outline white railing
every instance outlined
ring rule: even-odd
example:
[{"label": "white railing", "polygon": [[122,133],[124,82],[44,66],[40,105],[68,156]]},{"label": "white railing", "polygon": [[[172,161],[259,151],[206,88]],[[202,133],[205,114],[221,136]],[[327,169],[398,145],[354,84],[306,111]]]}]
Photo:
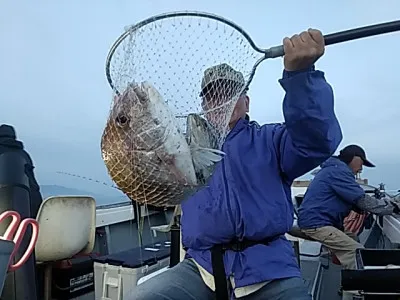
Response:
[{"label": "white railing", "polygon": [[[116,205],[102,206],[98,207],[96,211],[96,227],[106,226],[127,221],[135,220],[134,213],[134,207],[131,203],[127,202],[120,205]],[[141,209],[141,216],[147,216],[159,213],[155,211],[150,211],[142,206]]]}]

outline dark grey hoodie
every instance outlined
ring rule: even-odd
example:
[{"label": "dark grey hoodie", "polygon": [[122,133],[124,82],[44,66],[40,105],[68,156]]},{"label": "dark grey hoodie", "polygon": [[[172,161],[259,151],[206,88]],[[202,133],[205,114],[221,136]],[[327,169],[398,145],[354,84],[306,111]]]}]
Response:
[{"label": "dark grey hoodie", "polygon": [[34,168],[32,160],[29,154],[24,150],[24,146],[22,142],[16,139],[16,133],[13,127],[9,125],[3,124],[0,127],[0,154],[8,152],[16,152],[22,156],[26,161],[25,169],[25,173],[29,179],[30,190],[31,212],[31,217],[36,218],[36,216],[42,201],[42,198],[39,185],[36,180],[34,174]]}]

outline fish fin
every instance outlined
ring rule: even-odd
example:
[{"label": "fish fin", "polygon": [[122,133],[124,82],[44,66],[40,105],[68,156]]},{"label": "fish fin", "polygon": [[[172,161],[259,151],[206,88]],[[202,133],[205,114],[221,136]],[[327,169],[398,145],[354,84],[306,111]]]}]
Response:
[{"label": "fish fin", "polygon": [[215,149],[201,147],[194,143],[190,145],[190,148],[194,167],[196,170],[200,170],[208,167],[220,161],[225,154],[223,151]]}]

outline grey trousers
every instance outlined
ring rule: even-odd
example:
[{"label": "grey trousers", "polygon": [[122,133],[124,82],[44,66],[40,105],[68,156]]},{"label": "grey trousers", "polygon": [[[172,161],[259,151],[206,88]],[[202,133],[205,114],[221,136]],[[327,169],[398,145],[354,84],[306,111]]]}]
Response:
[{"label": "grey trousers", "polygon": [[[131,300],[215,300],[215,293],[205,285],[196,266],[191,260],[186,259],[174,267],[148,280],[141,284],[135,289],[133,294],[128,296],[126,299]],[[302,278],[295,277],[284,279],[276,280],[269,283],[259,290],[247,296],[239,298],[245,300],[260,300],[264,299],[273,300],[310,300],[312,299],[308,292],[305,284]]]},{"label": "grey trousers", "polygon": [[331,226],[325,226],[320,228],[310,229],[302,229],[302,232],[311,238],[319,242],[328,248],[336,255],[340,262],[342,266],[346,269],[356,269],[356,249],[363,248],[365,247],[354,239],[357,237],[353,234],[347,234]]}]

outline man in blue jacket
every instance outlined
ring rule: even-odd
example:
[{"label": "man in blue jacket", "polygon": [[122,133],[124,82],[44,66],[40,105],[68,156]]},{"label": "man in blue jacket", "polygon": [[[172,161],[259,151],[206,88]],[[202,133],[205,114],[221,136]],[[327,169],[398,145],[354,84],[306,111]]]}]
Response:
[{"label": "man in blue jacket", "polygon": [[298,221],[298,225],[304,234],[320,242],[332,251],[345,269],[354,269],[356,265],[355,254],[357,248],[364,248],[355,239],[344,232],[343,221],[347,217],[351,210],[360,211],[367,211],[377,215],[390,215],[400,213],[398,202],[391,199],[385,198],[378,199],[365,193],[364,189],[356,182],[355,175],[361,172],[363,166],[370,167],[376,167],[367,158],[364,150],[359,145],[349,145],[340,151],[339,156],[330,158],[321,165],[321,170],[318,172],[308,188],[303,200],[299,208]]},{"label": "man in blue jacket", "polygon": [[[175,267],[139,285],[133,298],[150,300],[205,300],[212,299],[225,300],[228,296],[247,300],[256,299],[283,299],[310,300],[297,263],[291,243],[284,236],[291,229],[294,220],[291,196],[291,185],[293,180],[313,169],[332,155],[342,140],[342,133],[334,111],[334,99],[331,86],[326,82],[323,72],[314,69],[314,64],[324,53],[324,40],[320,31],[312,29],[283,40],[285,51],[283,76],[280,83],[286,93],[283,103],[285,124],[269,124],[261,126],[245,118],[249,109],[249,98],[244,92],[237,102],[230,124],[230,131],[221,149],[227,154],[222,161],[216,165],[213,175],[206,186],[182,204],[182,242],[187,251],[185,259]],[[211,78],[202,82],[202,90],[212,88],[213,80],[225,80],[244,85],[243,76],[224,63],[205,71],[205,78]],[[213,99],[203,98],[203,106],[210,111],[205,115],[212,122],[213,114],[220,114],[217,109],[212,111]]]}]

